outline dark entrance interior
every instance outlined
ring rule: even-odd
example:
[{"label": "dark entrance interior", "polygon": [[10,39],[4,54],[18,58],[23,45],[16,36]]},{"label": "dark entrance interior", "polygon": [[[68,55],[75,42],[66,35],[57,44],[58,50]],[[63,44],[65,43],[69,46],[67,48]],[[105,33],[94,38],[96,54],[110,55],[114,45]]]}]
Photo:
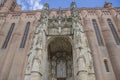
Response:
[{"label": "dark entrance interior", "polygon": [[57,80],[66,80],[66,78],[57,78]]},{"label": "dark entrance interior", "polygon": [[73,60],[72,51],[72,47],[70,41],[69,42],[68,38],[62,37],[56,37],[49,43],[48,48],[48,54],[49,58],[48,56],[49,60],[48,58],[49,64],[49,77],[51,80],[55,79],[60,80],[65,80],[69,79],[71,80],[73,77]]}]

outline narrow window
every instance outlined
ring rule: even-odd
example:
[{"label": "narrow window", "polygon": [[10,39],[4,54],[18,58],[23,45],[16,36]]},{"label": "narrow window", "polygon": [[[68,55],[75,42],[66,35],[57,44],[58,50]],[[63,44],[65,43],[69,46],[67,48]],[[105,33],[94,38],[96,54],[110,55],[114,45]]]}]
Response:
[{"label": "narrow window", "polygon": [[26,40],[28,35],[30,24],[30,22],[27,22],[26,26],[23,37],[22,38],[21,45],[20,43],[20,48],[24,48],[25,46]]},{"label": "narrow window", "polygon": [[115,40],[118,46],[119,44],[120,46],[120,39],[117,33],[111,20],[112,19],[107,19],[108,24],[111,30]]},{"label": "narrow window", "polygon": [[95,19],[92,20],[93,25],[96,35],[99,46],[103,46],[104,45],[103,42],[101,35],[99,30],[98,25]]},{"label": "narrow window", "polygon": [[15,24],[16,23],[12,23],[7,35],[3,44],[2,47],[4,50],[7,46],[9,41],[13,31]]},{"label": "narrow window", "polygon": [[104,64],[105,66],[106,72],[111,72],[109,70],[108,61],[106,60],[104,60]]}]

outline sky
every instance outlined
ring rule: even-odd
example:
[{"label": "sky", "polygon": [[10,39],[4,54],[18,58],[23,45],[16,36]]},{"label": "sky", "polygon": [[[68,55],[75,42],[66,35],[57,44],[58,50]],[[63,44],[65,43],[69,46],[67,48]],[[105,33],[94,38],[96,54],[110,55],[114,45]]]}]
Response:
[{"label": "sky", "polygon": [[22,10],[37,10],[42,9],[44,4],[47,3],[49,4],[50,8],[50,9],[57,8],[58,10],[59,7],[64,8],[69,8],[72,1],[75,1],[77,5],[78,8],[84,8],[82,7],[91,8],[98,7],[102,8],[105,2],[105,1],[110,2],[112,3],[113,7],[120,7],[120,0],[17,0],[17,3],[22,6]]}]

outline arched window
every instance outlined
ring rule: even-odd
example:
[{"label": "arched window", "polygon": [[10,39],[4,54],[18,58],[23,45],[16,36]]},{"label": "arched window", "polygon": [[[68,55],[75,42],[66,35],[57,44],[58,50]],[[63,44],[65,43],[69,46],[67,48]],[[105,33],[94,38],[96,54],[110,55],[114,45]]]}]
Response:
[{"label": "arched window", "polygon": [[96,34],[97,39],[99,46],[103,46],[104,44],[99,30],[98,25],[95,19],[92,19],[93,26]]},{"label": "arched window", "polygon": [[120,39],[117,33],[111,20],[111,19],[108,18],[107,21],[109,26],[111,30],[115,40],[118,46],[119,44],[120,46]]},{"label": "arched window", "polygon": [[110,72],[108,64],[108,62],[105,58],[104,63],[106,71],[106,72]]},{"label": "arched window", "polygon": [[20,46],[20,48],[24,48],[25,46],[26,40],[28,35],[30,24],[30,22],[27,22],[26,26],[22,39]]},{"label": "arched window", "polygon": [[3,45],[2,46],[2,47],[4,50],[7,46],[11,36],[15,25],[15,23],[12,23],[8,33],[6,37]]}]

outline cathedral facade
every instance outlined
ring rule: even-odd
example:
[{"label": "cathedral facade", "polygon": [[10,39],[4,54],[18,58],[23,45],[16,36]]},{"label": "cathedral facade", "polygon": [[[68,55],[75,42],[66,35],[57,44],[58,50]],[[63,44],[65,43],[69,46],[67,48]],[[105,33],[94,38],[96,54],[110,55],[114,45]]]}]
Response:
[{"label": "cathedral facade", "polygon": [[49,9],[49,4],[45,3],[42,10],[26,11],[21,11],[21,6],[17,5],[16,0],[1,0],[0,5],[0,80],[120,80],[120,23],[120,8],[113,8],[111,3],[105,3],[103,8],[77,8],[76,2],[71,2],[70,8],[66,9],[58,8],[60,9]]}]

